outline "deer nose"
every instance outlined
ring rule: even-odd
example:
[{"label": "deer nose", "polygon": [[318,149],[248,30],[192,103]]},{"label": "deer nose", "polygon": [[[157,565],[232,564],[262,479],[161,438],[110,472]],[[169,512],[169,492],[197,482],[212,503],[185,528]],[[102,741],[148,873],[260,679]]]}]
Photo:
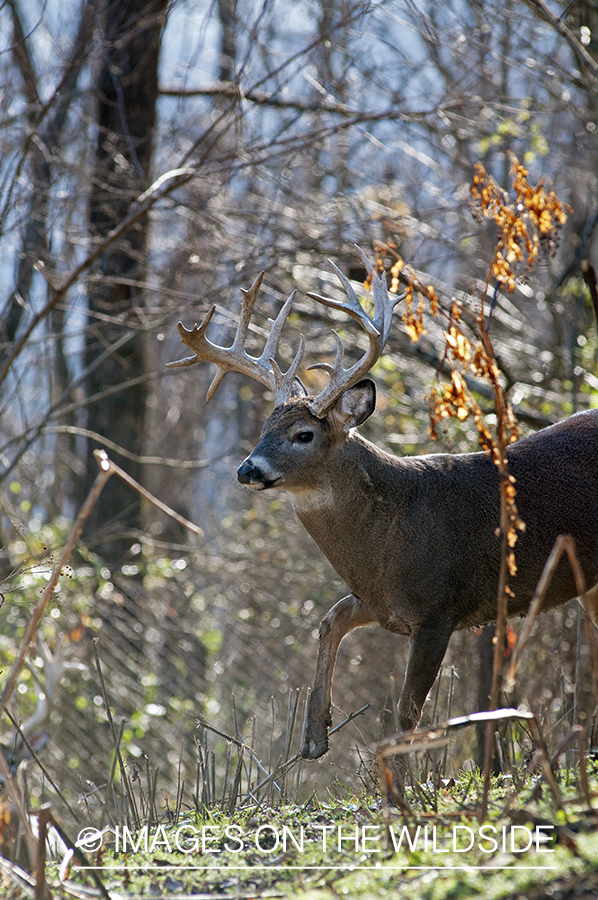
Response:
[{"label": "deer nose", "polygon": [[252,464],[248,457],[237,470],[237,475],[238,481],[242,484],[248,485],[256,481],[262,481],[263,477],[261,471],[257,467]]}]

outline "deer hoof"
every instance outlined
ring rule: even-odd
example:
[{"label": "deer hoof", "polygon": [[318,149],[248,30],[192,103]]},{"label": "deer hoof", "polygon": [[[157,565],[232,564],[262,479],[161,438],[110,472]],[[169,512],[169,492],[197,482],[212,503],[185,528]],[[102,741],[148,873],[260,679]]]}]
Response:
[{"label": "deer hoof", "polygon": [[306,759],[317,759],[323,756],[329,750],[328,738],[320,741],[316,741],[312,739],[307,740],[302,749],[302,757]]}]

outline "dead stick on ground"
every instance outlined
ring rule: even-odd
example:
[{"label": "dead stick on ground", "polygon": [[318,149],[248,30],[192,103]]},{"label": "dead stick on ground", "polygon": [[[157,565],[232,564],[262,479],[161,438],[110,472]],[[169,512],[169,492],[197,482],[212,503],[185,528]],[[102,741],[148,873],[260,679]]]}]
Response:
[{"label": "dead stick on ground", "polygon": [[[566,552],[572,569],[579,598],[587,614],[587,606],[582,598],[585,592],[585,579],[575,552],[575,542],[570,535],[559,535],[556,540],[552,550],[545,564],[530,605],[526,622],[513,654],[513,659],[506,678],[506,691],[512,690],[516,673],[522,653],[530,636],[533,625],[542,605],[544,598],[562,554]],[[486,819],[488,793],[490,778],[490,764],[491,760],[490,741],[492,733],[492,723],[488,722],[486,733],[484,769],[484,792],[480,815],[481,821]],[[500,677],[503,650],[504,630],[496,631],[494,659],[494,675]],[[553,775],[547,775],[546,775],[552,789],[558,806],[561,802]],[[492,704],[494,708],[497,704],[498,681],[493,682]],[[549,764],[543,759],[544,768]]]},{"label": "dead stick on ground", "polygon": [[44,803],[39,810],[38,815],[39,826],[37,855],[36,864],[36,885],[35,900],[47,900],[49,893],[47,889],[46,876],[46,848],[47,830],[51,814],[50,803]]},{"label": "dead stick on ground", "polygon": [[540,611],[545,595],[561,557],[566,552],[574,575],[576,587],[579,597],[583,598],[585,591],[585,580],[575,550],[575,544],[573,538],[568,535],[560,535],[556,540],[552,550],[545,564],[530,605],[524,626],[517,641],[511,662],[505,680],[505,691],[510,692],[513,688],[516,674],[522,655],[536,619]]},{"label": "dead stick on ground", "polygon": [[[255,761],[257,766],[263,774],[267,774],[265,767],[261,763],[253,751],[252,747],[248,745],[240,738],[236,738],[221,731],[210,724],[203,715],[198,714],[198,725],[242,749],[247,751],[251,761]],[[280,792],[280,788],[275,784],[275,788]]]},{"label": "dead stick on ground", "polygon": [[558,809],[563,809],[563,802],[550,762],[547,747],[537,721],[535,717],[530,720],[531,733],[537,748],[536,752],[538,760],[542,768],[544,777],[546,780],[552,793],[556,805]]},{"label": "dead stick on ground", "polygon": [[[280,773],[284,774],[302,759],[302,750],[295,754],[295,755],[276,767],[272,774],[254,788],[254,793],[264,787]],[[358,716],[362,714],[373,704],[369,703],[347,716],[342,722],[329,731],[329,737],[337,732]]]}]

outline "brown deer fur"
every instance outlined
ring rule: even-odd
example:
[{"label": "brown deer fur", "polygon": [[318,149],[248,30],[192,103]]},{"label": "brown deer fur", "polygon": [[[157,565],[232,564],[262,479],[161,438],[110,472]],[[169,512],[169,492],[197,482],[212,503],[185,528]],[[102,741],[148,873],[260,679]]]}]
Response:
[{"label": "brown deer fur", "polygon": [[[290,493],[298,518],[352,592],[326,615],[320,629],[318,665],[310,700],[304,756],[316,759],[328,749],[332,676],[339,642],[352,628],[377,622],[390,631],[410,637],[410,652],[399,707],[399,722],[403,729],[414,728],[443,659],[452,632],[495,620],[500,557],[498,469],[485,452],[398,458],[379,449],[353,430],[374,411],[375,388],[368,378],[346,392],[324,418],[312,415],[307,398],[295,399],[275,409],[265,425],[262,440],[238,470],[238,480],[256,490],[278,487]],[[516,545],[517,575],[509,582],[515,596],[509,600],[509,615],[525,614],[544,564],[559,534],[572,534],[588,586],[598,584],[598,409],[577,414],[515,443],[508,450],[509,471],[516,479],[517,507],[526,527]],[[543,608],[555,606],[577,596],[570,564],[562,559],[546,595]],[[591,590],[588,594],[598,614],[598,599]]]}]

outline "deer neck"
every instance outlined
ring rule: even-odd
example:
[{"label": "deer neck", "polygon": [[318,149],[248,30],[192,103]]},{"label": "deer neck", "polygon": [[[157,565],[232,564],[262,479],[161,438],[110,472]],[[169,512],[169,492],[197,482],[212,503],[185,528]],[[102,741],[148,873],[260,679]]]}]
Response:
[{"label": "deer neck", "polygon": [[354,432],[338,450],[317,483],[293,491],[292,496],[296,514],[303,525],[338,573],[348,584],[353,593],[363,593],[362,580],[372,587],[384,571],[385,546],[392,542],[392,535],[404,512],[409,479],[408,472],[403,472],[400,459],[385,453]]}]

